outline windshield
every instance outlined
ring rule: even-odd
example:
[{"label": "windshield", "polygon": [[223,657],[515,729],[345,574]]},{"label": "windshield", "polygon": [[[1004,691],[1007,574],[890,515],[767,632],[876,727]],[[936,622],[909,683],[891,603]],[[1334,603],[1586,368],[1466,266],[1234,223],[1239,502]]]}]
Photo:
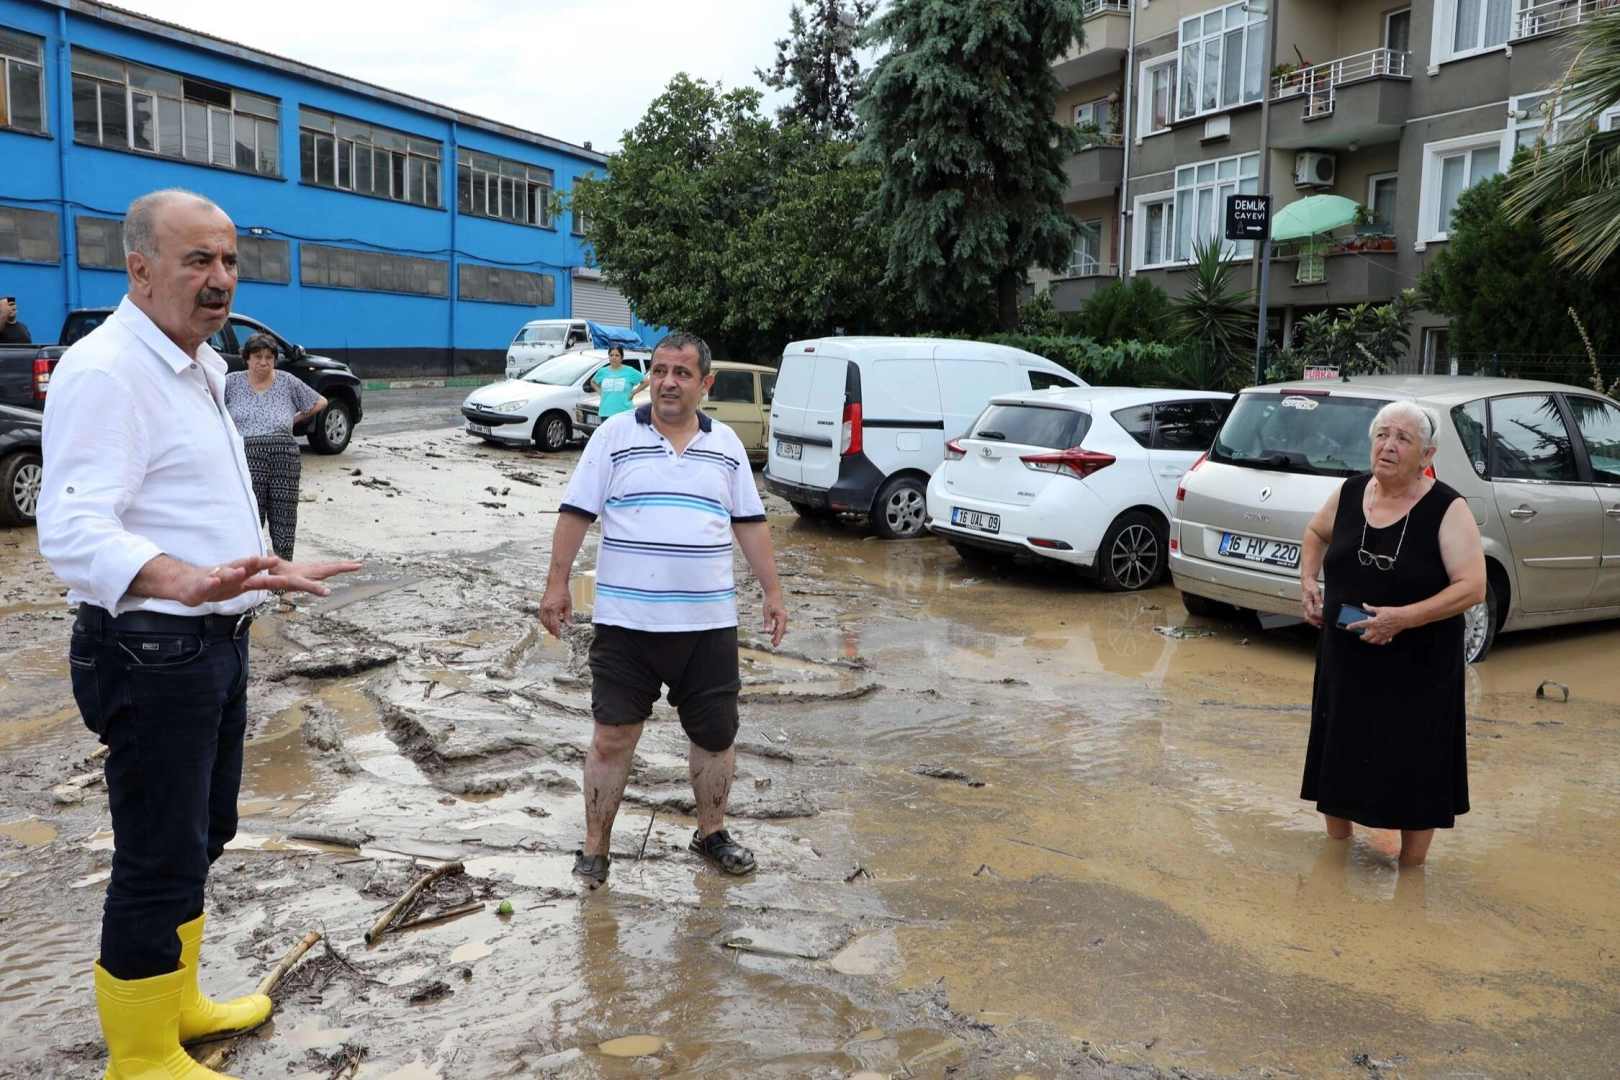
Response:
[{"label": "windshield", "polygon": [[1214,461],[1279,471],[1345,477],[1370,470],[1370,427],[1375,414],[1388,402],[1372,399],[1314,394],[1252,393],[1241,395],[1217,436],[1209,458]]},{"label": "windshield", "polygon": [[571,385],[587,372],[603,365],[605,361],[599,357],[574,354],[566,354],[533,370],[522,376],[523,380],[548,385]]},{"label": "windshield", "polygon": [[568,329],[566,325],[542,325],[522,328],[514,343],[563,343]]},{"label": "windshield", "polygon": [[991,404],[973,426],[971,438],[1055,449],[1066,449],[1079,445],[1089,427],[1090,415],[1072,409],[1023,405],[1005,405]]}]

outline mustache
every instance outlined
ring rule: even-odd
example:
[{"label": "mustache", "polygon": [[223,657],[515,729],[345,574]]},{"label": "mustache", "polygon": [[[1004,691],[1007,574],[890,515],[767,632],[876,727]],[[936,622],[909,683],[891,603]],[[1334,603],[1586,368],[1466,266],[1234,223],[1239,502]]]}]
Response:
[{"label": "mustache", "polygon": [[196,302],[198,306],[202,306],[213,303],[229,303],[232,295],[230,291],[207,288],[203,288],[197,295]]}]

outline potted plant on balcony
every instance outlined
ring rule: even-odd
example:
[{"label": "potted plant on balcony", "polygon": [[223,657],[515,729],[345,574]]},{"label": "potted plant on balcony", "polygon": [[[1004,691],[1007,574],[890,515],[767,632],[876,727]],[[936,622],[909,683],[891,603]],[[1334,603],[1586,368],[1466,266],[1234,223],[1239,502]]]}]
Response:
[{"label": "potted plant on balcony", "polygon": [[1106,144],[1106,139],[1099,124],[1094,121],[1088,121],[1077,126],[1077,130],[1081,139],[1081,149],[1087,149]]},{"label": "potted plant on balcony", "polygon": [[1379,211],[1364,205],[1357,208],[1353,222],[1354,230],[1357,236],[1381,237],[1387,233],[1387,221]]},{"label": "potted plant on balcony", "polygon": [[1276,64],[1272,71],[1272,78],[1278,85],[1276,96],[1280,98],[1299,93],[1303,88],[1303,65],[1290,62]]}]

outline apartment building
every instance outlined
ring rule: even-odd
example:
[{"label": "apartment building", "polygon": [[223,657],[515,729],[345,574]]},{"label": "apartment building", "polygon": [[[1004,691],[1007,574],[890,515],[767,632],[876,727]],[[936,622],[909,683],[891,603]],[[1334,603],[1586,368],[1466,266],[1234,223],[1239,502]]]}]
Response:
[{"label": "apartment building", "polygon": [[[1087,225],[1066,274],[1039,276],[1060,310],[1072,311],[1108,277],[1146,276],[1176,296],[1186,291],[1186,263],[1197,238],[1221,236],[1226,195],[1269,191],[1275,212],[1296,199],[1323,193],[1344,196],[1375,211],[1379,225],[1348,244],[1282,245],[1272,262],[1268,293],[1270,334],[1282,343],[1299,317],[1326,308],[1389,299],[1415,280],[1445,243],[1452,210],[1462,190],[1508,167],[1516,148],[1559,135],[1551,94],[1573,56],[1567,31],[1620,0],[1277,0],[1211,4],[1209,0],[1093,0],[1086,13],[1085,40],[1054,66],[1062,88],[1057,117],[1063,123],[1097,123],[1099,101],[1122,129],[1100,128],[1104,139],[1069,160],[1068,212]],[[1423,311],[1413,322],[1413,361],[1427,368],[1445,355],[1445,319]],[[1250,284],[1259,284],[1253,243],[1227,243],[1233,258],[1252,262]],[[1620,121],[1617,109],[1601,121],[1606,128]]]}]

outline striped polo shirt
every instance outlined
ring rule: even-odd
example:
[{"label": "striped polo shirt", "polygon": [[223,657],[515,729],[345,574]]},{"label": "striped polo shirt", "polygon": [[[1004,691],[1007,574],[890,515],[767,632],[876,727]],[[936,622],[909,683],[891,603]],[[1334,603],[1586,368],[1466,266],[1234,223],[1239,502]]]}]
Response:
[{"label": "striped polo shirt", "polygon": [[671,632],[725,628],[737,626],[732,526],[736,524],[767,520],[741,441],[729,427],[698,412],[699,432],[680,455],[652,423],[650,404],[605,420],[590,439],[567,488],[560,510],[602,522],[593,623],[641,630]]}]

